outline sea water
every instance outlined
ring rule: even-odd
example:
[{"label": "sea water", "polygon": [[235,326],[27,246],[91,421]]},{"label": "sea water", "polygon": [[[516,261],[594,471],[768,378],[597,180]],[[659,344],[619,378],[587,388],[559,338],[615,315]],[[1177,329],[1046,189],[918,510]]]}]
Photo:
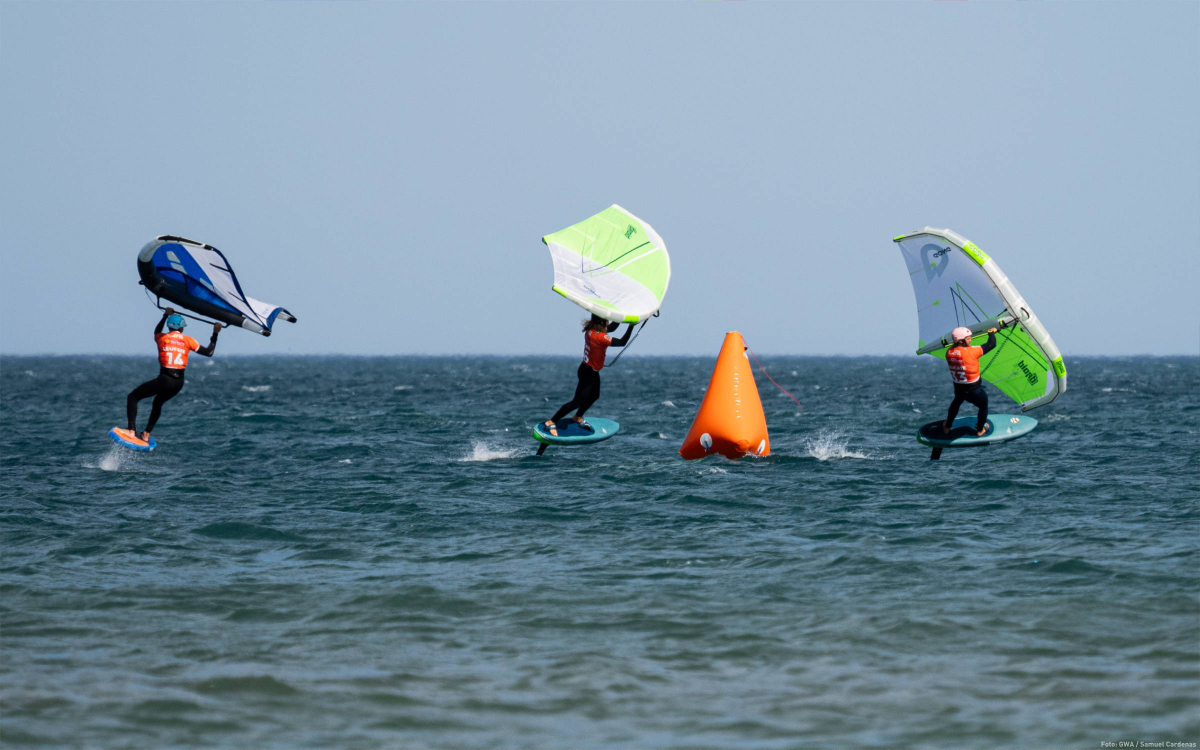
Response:
[{"label": "sea water", "polygon": [[[105,433],[124,422],[124,394],[157,371],[152,357],[1,358],[0,742],[5,747],[737,747],[1100,747],[1102,743],[1200,741],[1200,362],[1195,358],[1068,359],[1070,391],[1035,415],[1041,423],[1032,435],[1004,446],[946,451],[937,463],[915,439],[917,427],[942,416],[953,392],[943,364],[930,358],[760,358],[803,408],[759,377],[772,446],[766,459],[684,461],[676,454],[704,393],[714,359],[628,357],[603,374],[602,396],[590,413],[621,422],[620,435],[598,445],[536,452],[529,430],[572,396],[576,361],[570,358],[237,358],[193,359],[184,391],[165,407],[151,455],[115,448]],[[989,386],[995,413],[1016,410]]]}]

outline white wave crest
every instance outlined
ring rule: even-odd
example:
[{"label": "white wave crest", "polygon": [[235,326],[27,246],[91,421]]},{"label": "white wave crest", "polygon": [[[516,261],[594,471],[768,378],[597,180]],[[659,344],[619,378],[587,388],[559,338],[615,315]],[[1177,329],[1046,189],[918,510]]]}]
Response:
[{"label": "white wave crest", "polygon": [[394,391],[404,391],[411,390],[415,387],[411,385],[398,385],[394,387]]},{"label": "white wave crest", "polygon": [[1056,413],[1045,416],[1041,420],[1042,422],[1049,423],[1071,420],[1077,416],[1075,415],[1062,414],[1060,413]]},{"label": "white wave crest", "polygon": [[517,448],[495,450],[484,443],[480,441],[476,441],[473,446],[472,453],[459,459],[460,462],[489,461],[493,460],[510,458],[521,452],[521,449]]},{"label": "white wave crest", "polygon": [[820,461],[826,461],[832,459],[852,458],[857,459],[874,459],[874,456],[860,452],[848,450],[849,438],[838,432],[834,431],[822,430],[816,437],[807,439],[805,445],[808,455]]},{"label": "white wave crest", "polygon": [[666,400],[662,402],[662,406],[675,407],[675,405],[672,401],[668,400]]},{"label": "white wave crest", "polygon": [[242,386],[242,390],[254,393],[263,392],[269,391],[272,386],[268,385],[244,386],[246,385]]}]

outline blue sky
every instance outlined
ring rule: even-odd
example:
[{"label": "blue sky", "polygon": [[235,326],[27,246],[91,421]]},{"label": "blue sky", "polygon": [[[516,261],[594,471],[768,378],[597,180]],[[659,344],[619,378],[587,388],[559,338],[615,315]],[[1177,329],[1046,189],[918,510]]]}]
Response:
[{"label": "blue sky", "polygon": [[221,337],[221,353],[580,353],[580,310],[551,291],[552,267],[541,238],[617,202],[654,225],[672,253],[673,277],[661,317],[649,325],[631,354],[716,354],[726,330],[738,329],[760,352],[804,354],[909,354],[917,344],[913,294],[892,236],[927,225],[949,227],[971,239],[1000,263],[1067,354],[1197,354],[1200,214],[1200,3],[0,3],[0,353],[154,353],[147,334],[158,315],[137,284],[135,253],[158,233],[178,234],[216,245],[229,256],[249,295],[286,306],[301,320],[266,339],[238,330]]}]

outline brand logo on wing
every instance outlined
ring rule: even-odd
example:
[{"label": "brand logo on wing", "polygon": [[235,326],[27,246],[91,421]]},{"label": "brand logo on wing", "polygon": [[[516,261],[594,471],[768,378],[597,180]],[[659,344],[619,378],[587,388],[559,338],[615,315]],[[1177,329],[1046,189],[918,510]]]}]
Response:
[{"label": "brand logo on wing", "polygon": [[940,257],[947,254],[951,252],[951,248],[947,247],[932,253],[932,257]]},{"label": "brand logo on wing", "polygon": [[1027,367],[1023,360],[1017,362],[1017,366],[1024,374],[1027,380],[1031,385],[1035,385],[1038,381],[1038,376]]},{"label": "brand logo on wing", "polygon": [[594,297],[598,297],[600,296],[596,290],[586,283],[582,283],[581,285],[584,289],[586,291]]},{"label": "brand logo on wing", "polygon": [[638,232],[635,227],[631,225],[628,225],[627,229],[623,235],[628,239]]}]

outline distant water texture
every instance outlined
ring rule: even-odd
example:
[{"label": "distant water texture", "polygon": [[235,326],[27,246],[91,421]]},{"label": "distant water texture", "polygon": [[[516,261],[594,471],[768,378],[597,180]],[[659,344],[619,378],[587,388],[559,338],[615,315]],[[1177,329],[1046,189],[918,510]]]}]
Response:
[{"label": "distant water texture", "polygon": [[[1102,743],[1200,741],[1200,363],[1196,358],[1068,359],[1071,389],[1059,402],[1033,413],[1042,423],[1029,438],[991,448],[947,451],[939,463],[914,438],[919,425],[942,416],[952,394],[944,364],[931,358],[760,358],[774,379],[801,399],[802,409],[759,376],[774,451],[768,459],[683,461],[676,453],[703,396],[714,358],[626,358],[603,376],[603,394],[591,414],[621,422],[619,436],[591,447],[552,448],[539,459],[529,429],[573,394],[575,358],[236,358],[195,359],[182,394],[167,405],[149,456],[115,448],[105,433],[124,422],[124,395],[157,371],[152,357],[1,358],[0,744],[4,747],[107,748],[619,748],[1100,748]],[[995,412],[1015,411],[1011,402],[989,387]]]}]

